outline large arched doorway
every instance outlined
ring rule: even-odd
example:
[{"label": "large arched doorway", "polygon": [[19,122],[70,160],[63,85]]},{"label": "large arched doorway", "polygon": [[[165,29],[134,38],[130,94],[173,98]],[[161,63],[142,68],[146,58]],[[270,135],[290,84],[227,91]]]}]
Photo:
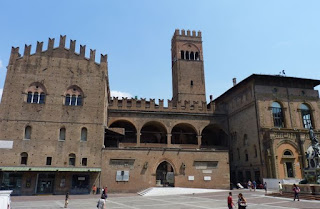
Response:
[{"label": "large arched doorway", "polygon": [[219,147],[226,148],[228,145],[228,139],[227,135],[222,129],[215,125],[212,124],[207,126],[203,129],[202,134],[201,147]]},{"label": "large arched doorway", "polygon": [[198,144],[197,137],[197,133],[194,128],[194,127],[189,124],[178,124],[174,126],[172,130],[172,136],[171,143],[174,144]]},{"label": "large arched doorway", "polygon": [[156,185],[159,186],[169,186],[174,187],[174,170],[172,166],[169,162],[165,161],[164,161],[158,165],[156,172]]},{"label": "large arched doorway", "polygon": [[157,122],[148,122],[142,127],[141,132],[141,137],[140,139],[141,143],[157,143],[166,144],[167,142],[167,133],[165,128],[161,123]]}]

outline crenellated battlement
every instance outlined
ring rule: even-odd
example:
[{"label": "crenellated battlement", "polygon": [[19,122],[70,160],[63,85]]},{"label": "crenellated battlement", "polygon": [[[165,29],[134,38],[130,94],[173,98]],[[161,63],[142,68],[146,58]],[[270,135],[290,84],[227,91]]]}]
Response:
[{"label": "crenellated battlement", "polygon": [[144,98],[139,99],[141,100],[131,98],[131,99],[126,98],[122,97],[122,99],[118,99],[118,97],[112,97],[110,99],[108,108],[114,110],[131,110],[148,111],[171,112],[183,112],[206,113],[213,113],[215,109],[213,104],[208,106],[207,106],[206,102],[193,102],[191,105],[189,101],[180,102],[182,101],[177,102],[175,106],[172,100],[168,100],[167,106],[164,106],[164,101],[163,99],[159,99],[157,104],[154,99],[147,100]]},{"label": "crenellated battlement", "polygon": [[180,36],[195,37],[202,37],[201,31],[198,31],[198,34],[194,29],[192,32],[189,30],[185,31],[183,28],[181,31],[178,29],[176,29],[174,35],[175,36]]},{"label": "crenellated battlement", "polygon": [[[35,53],[31,54],[31,49],[32,45],[25,45],[23,56],[19,53],[19,47],[12,47],[11,52],[11,54],[9,64],[11,64],[18,58],[27,57],[35,55],[41,55],[46,53],[51,54],[52,54],[54,50],[63,50],[69,56],[67,57],[81,58],[85,59],[91,62],[95,62],[95,60],[96,50],[94,50],[90,49],[90,54],[89,58],[85,57],[86,47],[85,45],[80,45],[80,51],[79,53],[75,52],[76,44],[76,40],[70,40],[70,47],[69,49],[65,47],[66,43],[66,35],[62,36],[61,34],[58,47],[54,48],[55,39],[53,38],[49,38],[48,41],[48,46],[46,50],[43,50],[43,42],[41,42],[37,41],[36,49]],[[96,64],[107,63],[107,54],[103,55],[104,54],[101,54],[100,59],[100,63],[96,63]]]}]

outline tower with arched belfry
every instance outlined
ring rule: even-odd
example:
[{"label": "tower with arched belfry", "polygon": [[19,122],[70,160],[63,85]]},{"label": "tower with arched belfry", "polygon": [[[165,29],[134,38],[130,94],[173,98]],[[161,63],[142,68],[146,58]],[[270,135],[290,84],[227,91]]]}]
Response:
[{"label": "tower with arched belfry", "polygon": [[190,101],[191,105],[195,102],[206,102],[205,87],[204,69],[203,62],[203,58],[202,41],[201,32],[192,31],[192,33],[188,29],[186,33],[184,30],[179,31],[180,30],[176,29],[172,39],[171,47],[172,61],[172,75],[173,97],[173,103],[177,103],[179,101]]}]

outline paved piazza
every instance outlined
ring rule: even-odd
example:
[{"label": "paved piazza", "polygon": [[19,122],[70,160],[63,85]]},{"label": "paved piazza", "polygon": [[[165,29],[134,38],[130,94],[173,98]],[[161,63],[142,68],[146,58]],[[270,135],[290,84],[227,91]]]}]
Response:
[{"label": "paved piazza", "polygon": [[[228,191],[223,192],[209,193],[202,194],[186,195],[154,196],[138,196],[135,194],[110,194],[107,201],[107,209],[188,209],[209,209],[214,208],[219,209],[223,209],[227,208],[226,203]],[[240,190],[232,190],[234,201],[239,192],[242,192],[248,201],[248,208],[261,209],[293,209],[298,208],[311,209],[320,208],[320,201],[308,201],[304,200],[295,202],[291,199],[271,197],[265,197],[263,191],[252,192]],[[64,200],[64,196],[56,195],[50,196],[28,196],[12,197],[12,205],[13,209],[46,209],[63,208]],[[97,195],[71,195],[68,208],[73,209],[95,209],[99,196]]]}]

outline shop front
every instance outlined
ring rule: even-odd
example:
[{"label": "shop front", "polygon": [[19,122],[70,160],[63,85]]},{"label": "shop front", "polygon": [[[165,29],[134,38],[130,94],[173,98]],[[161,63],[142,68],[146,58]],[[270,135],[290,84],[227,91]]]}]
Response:
[{"label": "shop front", "polygon": [[0,167],[0,180],[1,190],[13,190],[12,195],[27,195],[50,194],[66,194],[67,191],[71,194],[89,194],[92,186],[94,184],[98,186],[100,183],[100,168],[51,168],[43,167],[44,168],[36,167]]}]

